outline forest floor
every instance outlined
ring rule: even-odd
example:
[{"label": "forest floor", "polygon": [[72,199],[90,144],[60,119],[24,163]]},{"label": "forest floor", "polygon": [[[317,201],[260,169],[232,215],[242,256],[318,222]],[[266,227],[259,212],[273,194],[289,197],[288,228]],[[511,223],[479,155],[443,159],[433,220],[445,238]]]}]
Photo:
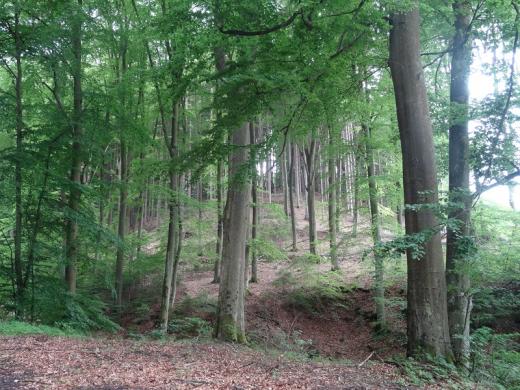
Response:
[{"label": "forest floor", "polygon": [[[401,371],[389,358],[404,354],[403,322],[400,305],[389,306],[389,331],[381,338],[374,330],[374,310],[370,287],[370,261],[362,261],[362,251],[371,245],[369,234],[363,233],[340,250],[341,273],[337,274],[345,287],[341,294],[339,306],[325,297],[312,295],[330,273],[329,261],[304,266],[294,260],[307,254],[307,226],[303,208],[297,209],[298,252],[287,252],[288,260],[280,262],[259,262],[259,282],[249,284],[246,310],[247,328],[251,343],[249,347],[217,343],[206,337],[178,340],[132,340],[124,334],[91,338],[74,338],[38,336],[0,337],[0,389],[275,389],[411,389]],[[194,303],[201,296],[213,306],[218,294],[218,284],[212,284],[212,271],[196,271],[185,269],[182,273],[177,302],[192,302],[184,308],[184,316],[201,318],[210,325],[214,319],[213,310],[203,310]],[[156,304],[147,319],[138,324],[140,331],[145,333],[153,330],[158,308]],[[323,254],[327,252],[327,228],[320,217],[317,228]],[[390,297],[402,301],[404,289],[397,283],[388,289]],[[316,275],[317,284],[300,285],[301,280]],[[350,231],[352,221],[345,218],[342,232]],[[285,242],[279,242],[279,247],[288,247]],[[360,231],[368,227],[360,223]],[[285,279],[289,274],[297,277]],[[315,306],[306,307],[309,302]]]}]

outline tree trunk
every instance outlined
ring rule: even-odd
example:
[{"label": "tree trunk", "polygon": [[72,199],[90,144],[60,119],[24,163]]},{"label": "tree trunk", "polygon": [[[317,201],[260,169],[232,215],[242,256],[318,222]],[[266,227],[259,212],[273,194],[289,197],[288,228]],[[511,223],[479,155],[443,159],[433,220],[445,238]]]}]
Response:
[{"label": "tree trunk", "polygon": [[24,293],[25,287],[23,281],[22,248],[22,238],[23,232],[22,219],[23,215],[22,204],[22,172],[23,150],[23,106],[22,99],[23,95],[22,82],[23,75],[22,70],[22,40],[19,23],[20,13],[19,3],[15,1],[14,30],[16,71],[15,75],[16,121],[16,147],[15,170],[15,219],[14,242],[14,260],[15,282],[15,315],[17,319],[23,319],[23,313]]},{"label": "tree trunk", "polygon": [[464,364],[469,356],[470,340],[470,317],[472,305],[469,276],[467,272],[467,261],[470,249],[467,241],[470,231],[471,195],[469,185],[469,157],[468,112],[469,92],[468,81],[470,72],[472,47],[470,33],[472,14],[471,2],[467,0],[457,0],[452,3],[455,16],[455,34],[453,42],[453,49],[451,70],[450,102],[453,116],[449,132],[449,190],[450,204],[460,204],[462,207],[451,207],[448,212],[448,217],[458,221],[457,229],[449,228],[447,234],[446,271],[449,325],[452,347],[456,361]]},{"label": "tree trunk", "polygon": [[240,180],[239,173],[248,159],[248,149],[244,147],[249,144],[249,134],[248,123],[233,133],[232,140],[233,146],[237,147],[231,154],[229,162],[229,178],[230,182],[225,210],[221,280],[220,284],[217,320],[215,333],[217,338],[227,341],[244,343],[246,341],[244,312],[245,284],[244,276],[245,268],[245,251],[250,195],[251,191],[249,181]]},{"label": "tree trunk", "polygon": [[118,238],[119,240],[117,248],[115,274],[116,306],[121,309],[123,293],[123,274],[125,250],[125,238],[127,226],[127,201],[128,191],[127,187],[128,181],[128,152],[125,140],[121,140],[120,147],[121,164],[120,175],[120,188],[119,205],[118,228]]},{"label": "tree trunk", "polygon": [[294,193],[295,171],[296,149],[296,143],[291,143],[291,156],[289,174],[289,181],[288,185],[289,197],[290,212],[291,224],[292,242],[292,246],[291,250],[295,252],[297,251],[296,221],[294,199]]},{"label": "tree trunk", "polygon": [[[173,163],[178,156],[179,113],[179,104],[174,102],[173,109],[173,115],[171,129],[171,136],[168,148],[170,155],[169,182],[170,192],[168,206],[169,214],[168,235],[166,252],[165,267],[162,294],[160,319],[162,332],[166,333],[168,328],[170,305],[172,297],[172,290],[176,283],[176,253],[180,251],[179,247],[181,244],[179,240],[180,212],[179,192],[180,190],[180,176]],[[167,141],[167,136],[164,140]]]},{"label": "tree trunk", "polygon": [[83,133],[82,124],[82,102],[83,98],[82,93],[82,22],[82,0],[78,0],[76,10],[72,20],[71,31],[72,50],[73,58],[72,65],[73,91],[72,135],[71,160],[69,202],[68,207],[71,214],[68,218],[66,229],[66,261],[65,276],[69,292],[73,295],[76,291],[77,278],[76,271],[76,266],[78,255],[79,244],[78,239],[78,226],[77,219],[80,211],[82,150],[81,146]]},{"label": "tree trunk", "polygon": [[335,170],[336,161],[334,149],[334,141],[331,127],[329,130],[329,147],[328,154],[329,152],[328,161],[328,211],[329,233],[329,237],[330,255],[332,271],[336,271],[339,270],[339,266],[337,254],[337,226],[336,191]]},{"label": "tree trunk", "polygon": [[214,265],[214,274],[212,283],[220,283],[220,273],[222,253],[223,226],[223,218],[222,179],[223,172],[222,161],[219,159],[217,163],[217,232],[216,255],[216,259]]},{"label": "tree trunk", "polygon": [[309,144],[305,149],[307,176],[307,198],[308,206],[309,228],[309,250],[312,255],[317,255],[316,245],[317,246],[316,220],[315,203],[316,180],[315,176],[315,164],[316,140],[312,139]]},{"label": "tree trunk", "polygon": [[[379,199],[376,179],[375,175],[374,160],[372,145],[370,128],[365,125],[363,127],[365,137],[367,170],[369,189],[369,199],[371,218],[371,232],[374,245],[380,244],[381,239],[380,223],[379,212]],[[375,272],[374,285],[377,322],[379,327],[385,328],[385,324],[384,279],[384,260],[380,253],[376,250],[374,254]]]},{"label": "tree trunk", "polygon": [[[257,184],[258,186],[257,179],[256,155],[253,156],[252,173],[252,180],[251,178],[252,186],[251,194],[252,198],[252,212],[251,235],[250,251],[251,263],[251,276],[249,281],[252,283],[256,283],[258,281],[257,258],[256,251],[255,249],[256,245],[258,218],[258,207]],[[250,125],[250,142],[253,146],[256,142],[255,130],[253,125]]]},{"label": "tree trunk", "polygon": [[289,216],[288,193],[287,168],[286,149],[284,149],[279,157],[280,158],[280,162],[281,176],[282,184],[284,212],[286,216]]},{"label": "tree trunk", "polygon": [[[414,8],[406,13],[397,13],[392,15],[392,28],[390,36],[390,67],[394,87],[403,161],[404,198],[407,205],[438,205],[436,168],[431,121],[429,116],[426,89],[420,58],[419,25],[419,12],[417,2],[414,2]],[[422,254],[418,257],[408,248],[407,253],[408,282],[407,305],[408,355],[418,355],[424,352],[451,358],[446,297],[446,285],[440,234],[435,231],[439,223],[430,207],[422,207],[415,211],[407,209],[405,215],[406,231],[408,235],[426,235]]]}]

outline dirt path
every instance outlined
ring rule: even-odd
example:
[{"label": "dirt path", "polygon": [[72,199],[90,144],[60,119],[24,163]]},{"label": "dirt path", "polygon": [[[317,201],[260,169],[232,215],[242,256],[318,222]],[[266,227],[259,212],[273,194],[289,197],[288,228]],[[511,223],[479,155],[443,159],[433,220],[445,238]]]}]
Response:
[{"label": "dirt path", "polygon": [[139,342],[127,340],[50,338],[39,336],[0,337],[0,389],[103,389],[107,390],[126,389],[320,389],[406,389],[394,367],[377,362],[367,362],[363,366],[326,363],[304,363],[288,360],[281,355],[268,355],[248,348],[222,344],[204,343]]}]

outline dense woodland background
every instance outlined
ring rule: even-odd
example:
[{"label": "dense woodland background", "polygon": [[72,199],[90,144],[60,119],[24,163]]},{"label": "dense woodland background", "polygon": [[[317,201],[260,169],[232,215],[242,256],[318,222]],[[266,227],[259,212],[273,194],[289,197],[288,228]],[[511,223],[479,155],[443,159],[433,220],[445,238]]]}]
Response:
[{"label": "dense woodland background", "polygon": [[[347,1],[343,0],[111,0],[19,0],[0,3],[0,330],[4,333],[42,332],[64,334],[116,333],[131,338],[216,338],[315,358],[350,359],[364,366],[366,357],[399,367],[416,383],[440,382],[456,388],[480,382],[484,388],[520,388],[519,314],[520,306],[520,216],[515,208],[515,177],[520,176],[518,67],[520,7],[516,0]],[[480,200],[491,191],[508,193],[509,205]]]}]

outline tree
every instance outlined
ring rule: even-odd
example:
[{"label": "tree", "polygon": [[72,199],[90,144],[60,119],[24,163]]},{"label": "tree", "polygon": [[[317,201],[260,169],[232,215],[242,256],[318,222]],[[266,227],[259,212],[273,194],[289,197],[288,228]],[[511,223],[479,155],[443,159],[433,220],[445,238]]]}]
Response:
[{"label": "tree", "polygon": [[77,274],[76,265],[78,258],[79,243],[78,234],[78,217],[80,212],[81,186],[82,147],[83,127],[82,123],[83,115],[82,67],[82,21],[83,17],[82,8],[82,0],[78,0],[73,13],[71,23],[71,35],[70,37],[73,57],[71,68],[73,83],[73,103],[72,126],[71,131],[72,137],[70,171],[70,185],[68,201],[68,211],[69,215],[65,230],[65,253],[66,261],[65,276],[69,292],[73,294],[76,292]]},{"label": "tree", "polygon": [[222,340],[242,343],[246,342],[244,310],[245,288],[245,280],[244,276],[246,264],[245,255],[250,195],[250,181],[242,176],[248,160],[248,150],[245,146],[249,145],[249,124],[245,124],[231,135],[231,143],[234,149],[229,159],[229,177],[230,181],[224,215],[224,228],[222,262],[222,269],[219,293],[216,327],[215,331],[216,337]]},{"label": "tree", "polygon": [[406,233],[410,236],[422,238],[421,252],[418,256],[411,248],[407,249],[408,288],[407,297],[407,319],[408,355],[417,355],[424,352],[447,357],[451,357],[443,257],[438,222],[432,209],[438,203],[436,165],[433,144],[432,126],[429,115],[425,84],[420,57],[419,26],[419,9],[416,1],[410,11],[392,13],[391,19],[392,27],[390,37],[390,68],[394,87],[398,122],[403,160],[404,197],[407,208],[405,212]]},{"label": "tree", "polygon": [[469,356],[469,343],[470,319],[472,304],[467,261],[471,246],[469,241],[471,208],[472,202],[469,184],[469,150],[468,117],[469,89],[468,83],[470,72],[472,47],[471,30],[472,9],[470,0],[457,0],[452,3],[455,17],[455,33],[452,46],[450,99],[452,115],[449,132],[449,195],[450,205],[448,217],[451,221],[448,226],[446,260],[446,271],[449,325],[452,347],[456,361],[462,362]]}]

